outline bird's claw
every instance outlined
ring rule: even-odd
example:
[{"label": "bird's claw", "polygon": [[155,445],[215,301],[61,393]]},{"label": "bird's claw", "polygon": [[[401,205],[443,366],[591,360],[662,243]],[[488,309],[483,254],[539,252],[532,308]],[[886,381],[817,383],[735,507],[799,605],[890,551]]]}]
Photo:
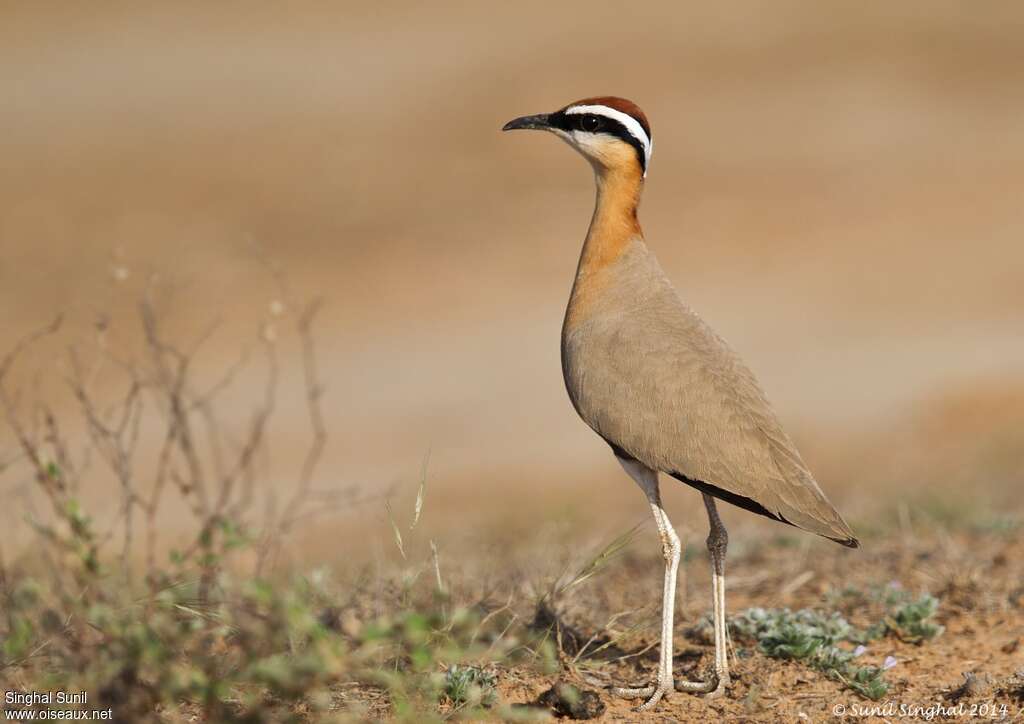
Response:
[{"label": "bird's claw", "polygon": [[672,684],[660,682],[656,684],[640,687],[614,687],[610,690],[613,695],[625,698],[634,699],[640,698],[645,699],[644,703],[633,709],[633,711],[638,712],[648,711],[654,707],[673,690]]},{"label": "bird's claw", "polygon": [[707,682],[715,685],[706,689],[708,692],[705,699],[716,699],[722,697],[726,694],[726,690],[731,684],[731,678],[727,672],[723,675],[716,674],[712,682]]}]

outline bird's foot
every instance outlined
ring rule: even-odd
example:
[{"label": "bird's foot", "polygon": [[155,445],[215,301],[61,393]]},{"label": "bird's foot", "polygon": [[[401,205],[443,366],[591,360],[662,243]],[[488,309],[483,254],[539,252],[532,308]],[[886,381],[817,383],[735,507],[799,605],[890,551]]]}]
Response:
[{"label": "bird's foot", "polygon": [[637,713],[651,710],[664,698],[673,691],[671,679],[667,681],[659,679],[658,683],[646,686],[636,687],[613,687],[610,692],[616,696],[632,699],[645,699],[644,703],[633,709]]},{"label": "bird's foot", "polygon": [[613,687],[611,693],[616,696],[633,699],[645,699],[644,703],[633,710],[639,712],[648,711],[654,708],[663,698],[667,699],[669,694],[675,691],[690,693],[708,693],[708,698],[721,696],[729,682],[728,675],[723,679],[716,678],[706,682],[694,682],[682,680],[661,679],[656,683],[647,686],[635,687]]},{"label": "bird's foot", "polygon": [[726,694],[726,690],[731,684],[731,678],[728,672],[723,672],[725,673],[715,675],[713,688],[709,688],[706,699],[716,699],[722,697]]}]

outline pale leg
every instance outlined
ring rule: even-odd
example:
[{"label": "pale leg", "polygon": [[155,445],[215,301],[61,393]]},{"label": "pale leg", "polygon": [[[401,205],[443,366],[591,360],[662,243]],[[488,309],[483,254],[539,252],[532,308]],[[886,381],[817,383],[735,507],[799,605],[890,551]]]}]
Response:
[{"label": "pale leg", "polygon": [[714,668],[717,684],[708,698],[722,696],[730,683],[728,668],[728,644],[725,602],[725,588],[724,567],[728,541],[728,535],[719,515],[713,498],[705,494],[703,498],[708,513],[710,528],[707,543],[712,565],[713,611],[715,640],[715,659]]},{"label": "pale leg", "polygon": [[637,710],[644,711],[652,708],[667,694],[677,688],[682,691],[707,692],[712,690],[714,683],[690,682],[674,682],[673,671],[673,621],[677,571],[681,554],[681,544],[661,504],[657,472],[634,460],[626,460],[617,457],[622,466],[644,491],[650,505],[662,544],[665,566],[662,611],[662,624],[659,668],[656,682],[651,685],[632,688],[613,688],[613,694],[630,698],[644,698],[645,702]]}]

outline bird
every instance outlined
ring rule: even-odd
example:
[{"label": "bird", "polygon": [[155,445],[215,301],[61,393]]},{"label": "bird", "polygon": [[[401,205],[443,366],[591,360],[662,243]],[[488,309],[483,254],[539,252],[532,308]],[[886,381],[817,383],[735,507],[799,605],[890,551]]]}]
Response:
[{"label": "bird", "polygon": [[[724,568],[729,537],[715,503],[720,501],[824,537],[854,549],[860,545],[851,528],[827,498],[780,423],[755,376],[732,348],[682,300],[647,244],[638,219],[638,209],[652,156],[653,138],[647,117],[635,103],[620,97],[604,96],[581,99],[554,112],[517,117],[505,124],[502,130],[538,130],[554,134],[586,158],[595,171],[596,204],[581,252],[561,331],[561,361],[565,385],[576,412],[610,447],[613,455],[646,496],[662,545],[664,576],[659,666],[655,681],[644,685],[612,688],[612,694],[642,701],[637,711],[649,711],[675,691],[705,694],[707,698],[723,697],[731,683],[728,663]],[[706,543],[711,564],[714,637],[714,670],[705,681],[675,681],[672,668],[674,597],[682,545],[661,502],[659,476],[663,473],[699,491],[710,523]]]}]

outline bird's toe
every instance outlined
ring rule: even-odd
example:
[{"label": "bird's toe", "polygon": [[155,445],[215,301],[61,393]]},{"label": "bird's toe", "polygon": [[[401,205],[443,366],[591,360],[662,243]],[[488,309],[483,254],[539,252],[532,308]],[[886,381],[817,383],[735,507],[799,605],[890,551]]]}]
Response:
[{"label": "bird's toe", "polygon": [[699,681],[695,682],[677,680],[675,683],[675,690],[680,692],[691,693],[707,693],[713,691],[718,683],[714,678],[703,682]]},{"label": "bird's toe", "polygon": [[624,698],[642,698],[651,696],[657,688],[655,685],[647,685],[649,686],[631,687],[612,687],[611,692],[613,695]]},{"label": "bird's toe", "polygon": [[634,687],[613,687],[610,692],[616,696],[633,699],[644,699],[643,703],[632,710],[636,712],[642,712],[652,710],[672,689],[671,684],[663,684],[659,683],[646,686]]}]

